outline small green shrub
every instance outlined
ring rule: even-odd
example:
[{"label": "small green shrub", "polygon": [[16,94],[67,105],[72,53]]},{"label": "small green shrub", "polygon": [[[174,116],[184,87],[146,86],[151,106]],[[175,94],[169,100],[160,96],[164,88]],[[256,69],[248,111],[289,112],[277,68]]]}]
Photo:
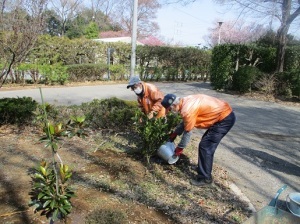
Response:
[{"label": "small green shrub", "polygon": [[167,141],[172,130],[174,128],[178,125],[181,120],[181,118],[179,115],[168,113],[166,117],[155,118],[155,117],[149,119],[147,115],[139,111],[138,111],[133,118],[135,126],[135,130],[140,138],[140,142],[139,147],[141,150],[142,155],[146,157],[148,163],[150,163],[150,158],[157,150],[161,145]]},{"label": "small green shrub", "polygon": [[238,92],[243,93],[251,91],[252,85],[257,77],[261,75],[258,75],[261,73],[258,68],[250,66],[246,66],[238,69],[233,75],[232,85],[232,89],[235,90],[240,91]]},{"label": "small green shrub", "polygon": [[28,123],[32,121],[34,117],[34,112],[36,109],[38,105],[38,103],[30,97],[24,97],[20,98],[4,98],[0,99],[0,124],[17,124],[19,125]]},{"label": "small green shrub", "polygon": [[54,64],[56,65],[47,65],[39,66],[39,71],[41,74],[45,83],[45,84],[49,84],[52,85],[57,84],[64,85],[67,81],[69,77],[68,72],[67,74],[67,69],[66,67],[59,64]]},{"label": "small green shrub", "polygon": [[41,88],[40,91],[44,113],[41,119],[44,123],[43,129],[44,135],[40,140],[40,141],[45,143],[45,147],[50,147],[52,156],[51,162],[46,162],[44,159],[31,175],[32,180],[31,184],[32,186],[30,194],[31,196],[31,201],[29,202],[29,206],[33,206],[35,212],[41,212],[41,215],[45,215],[50,221],[50,223],[54,223],[56,220],[63,219],[71,212],[72,207],[70,199],[75,196],[75,192],[71,189],[69,181],[71,179],[72,173],[68,166],[63,161],[58,152],[59,148],[59,142],[63,139],[60,137],[71,137],[75,136],[82,137],[86,136],[83,126],[85,120],[85,116],[79,117],[71,117],[70,121],[65,126],[61,123],[53,124],[48,120],[46,105],[43,99]]},{"label": "small green shrub", "polygon": [[87,103],[83,103],[81,106],[84,113],[86,117],[86,121],[89,125],[90,128],[95,129],[102,129],[125,130],[129,130],[132,126],[132,122],[131,118],[134,117],[135,113],[138,109],[137,102],[126,101],[113,97],[113,98],[101,100],[95,99],[91,102]]},{"label": "small green shrub", "polygon": [[277,86],[277,94],[279,95],[283,95],[289,98],[293,96],[296,96],[300,98],[300,70],[297,70],[289,72],[285,72],[277,73],[276,75],[277,81],[278,79]]},{"label": "small green shrub", "polygon": [[[36,212],[42,211],[42,215],[44,215],[48,218],[54,221],[65,218],[71,211],[72,207],[70,201],[71,198],[75,196],[74,192],[67,184],[68,180],[71,178],[72,174],[67,165],[61,164],[59,171],[59,175],[61,182],[57,187],[57,178],[55,169],[46,162],[42,161],[40,165],[36,168],[34,173],[32,176],[32,180],[34,184],[30,193],[32,201],[29,204],[29,206],[34,206]],[[56,191],[58,187],[58,193]]]}]

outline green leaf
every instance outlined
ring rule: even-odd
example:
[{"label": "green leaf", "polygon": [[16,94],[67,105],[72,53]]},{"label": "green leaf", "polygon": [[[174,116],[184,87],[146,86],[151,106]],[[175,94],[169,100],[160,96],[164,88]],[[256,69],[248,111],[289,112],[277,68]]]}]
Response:
[{"label": "green leaf", "polygon": [[68,198],[64,195],[60,195],[58,196],[62,199],[66,199]]},{"label": "green leaf", "polygon": [[42,188],[46,185],[43,183],[35,183],[34,186],[34,188]]},{"label": "green leaf", "polygon": [[46,169],[42,166],[40,166],[40,170],[45,177],[46,175]]},{"label": "green leaf", "polygon": [[69,201],[66,199],[65,198],[64,203],[65,205],[70,206],[71,205]]},{"label": "green leaf", "polygon": [[54,200],[52,200],[50,206],[52,210],[56,204],[56,201]]},{"label": "green leaf", "polygon": [[81,123],[83,123],[85,120],[85,116],[81,116],[83,117],[77,117],[77,121]]},{"label": "green leaf", "polygon": [[42,192],[38,194],[38,199],[40,199],[44,196],[46,195]]},{"label": "green leaf", "polygon": [[59,210],[58,209],[54,209],[56,210],[54,211],[52,216],[52,220],[55,221],[58,219],[58,214]]},{"label": "green leaf", "polygon": [[44,196],[43,199],[52,199],[52,197],[48,196]]},{"label": "green leaf", "polygon": [[51,147],[55,152],[58,148],[58,145],[54,142],[51,143]]},{"label": "green leaf", "polygon": [[46,136],[43,137],[39,139],[39,141],[43,141],[48,140],[48,137]]},{"label": "green leaf", "polygon": [[51,200],[47,200],[43,205],[43,208],[45,208],[50,204]]},{"label": "green leaf", "polygon": [[39,173],[35,173],[34,177],[38,179],[45,180],[45,178]]},{"label": "green leaf", "polygon": [[65,215],[69,214],[64,210],[64,208],[63,207],[59,207],[59,210]]},{"label": "green leaf", "polygon": [[69,171],[69,169],[68,165],[65,165],[64,163],[63,168],[63,169],[65,173]]},{"label": "green leaf", "polygon": [[55,132],[55,127],[51,124],[49,124],[49,129],[50,133],[49,134],[53,135]]}]

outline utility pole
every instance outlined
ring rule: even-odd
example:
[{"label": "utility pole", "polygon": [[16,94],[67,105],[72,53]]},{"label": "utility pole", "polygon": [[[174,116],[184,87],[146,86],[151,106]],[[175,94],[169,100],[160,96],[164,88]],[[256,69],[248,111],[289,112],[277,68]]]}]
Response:
[{"label": "utility pole", "polygon": [[218,45],[220,45],[221,39],[221,27],[223,23],[224,22],[218,22],[219,26],[219,34],[218,41]]},{"label": "utility pole", "polygon": [[132,33],[131,42],[132,46],[131,53],[131,62],[130,73],[130,77],[134,76],[136,63],[136,48],[137,30],[137,16],[138,4],[138,0],[134,0],[133,10],[132,23]]},{"label": "utility pole", "polygon": [[114,49],[115,48],[108,47],[107,52],[107,58],[108,72],[108,80],[110,80],[110,71],[111,59],[110,61],[111,57],[112,53],[113,55]]}]

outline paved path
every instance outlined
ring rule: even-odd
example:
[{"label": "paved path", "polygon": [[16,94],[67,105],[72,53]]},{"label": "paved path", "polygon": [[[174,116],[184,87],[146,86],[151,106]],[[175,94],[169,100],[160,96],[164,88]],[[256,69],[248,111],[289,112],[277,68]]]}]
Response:
[{"label": "paved path", "polygon": [[[285,106],[280,104],[246,99],[242,97],[219,93],[211,89],[208,83],[194,83],[155,83],[160,89],[166,93],[173,93],[179,96],[184,96],[197,93],[202,93],[220,98],[229,102],[235,111],[237,117],[237,121],[234,127],[222,141],[217,150],[215,158],[216,163],[228,170],[229,175],[240,189],[250,200],[256,209],[260,209],[269,203],[281,186],[287,183],[288,187],[279,198],[283,202],[287,194],[295,191],[300,192],[300,107]],[[101,98],[116,97],[126,100],[136,100],[135,95],[131,91],[126,89],[126,84],[117,84],[113,85],[89,86],[59,88],[42,88],[45,101],[50,103],[64,105],[80,104],[83,102],[88,102],[95,98]],[[16,97],[29,96],[40,102],[39,89],[34,89],[11,91],[4,91],[0,88],[0,98],[5,97]],[[204,130],[192,131],[200,137]]]}]

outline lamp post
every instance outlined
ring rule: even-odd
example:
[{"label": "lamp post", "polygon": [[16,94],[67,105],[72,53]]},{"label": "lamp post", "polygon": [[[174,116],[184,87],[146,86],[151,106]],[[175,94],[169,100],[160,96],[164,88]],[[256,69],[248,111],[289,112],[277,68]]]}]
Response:
[{"label": "lamp post", "polygon": [[219,21],[221,22],[218,22],[219,26],[219,32],[218,36],[219,34],[218,41],[218,45],[220,45],[221,37],[221,27],[223,23],[224,22]]},{"label": "lamp post", "polygon": [[134,0],[133,8],[132,25],[132,33],[131,42],[132,46],[131,53],[131,62],[130,73],[130,77],[134,75],[136,63],[136,48],[137,30],[137,14],[138,4],[138,0]]}]

